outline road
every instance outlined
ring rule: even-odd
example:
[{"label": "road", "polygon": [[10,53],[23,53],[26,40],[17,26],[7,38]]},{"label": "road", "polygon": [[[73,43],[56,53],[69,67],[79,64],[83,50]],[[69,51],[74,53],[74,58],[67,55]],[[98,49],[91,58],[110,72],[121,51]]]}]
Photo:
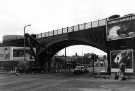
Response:
[{"label": "road", "polygon": [[15,74],[0,74],[0,91],[135,91],[135,80],[133,79],[129,79],[125,81],[114,80],[110,79],[96,78],[92,78],[89,74],[85,75],[76,75],[68,73],[64,74],[60,73],[50,73],[48,74],[25,74],[16,76]]}]

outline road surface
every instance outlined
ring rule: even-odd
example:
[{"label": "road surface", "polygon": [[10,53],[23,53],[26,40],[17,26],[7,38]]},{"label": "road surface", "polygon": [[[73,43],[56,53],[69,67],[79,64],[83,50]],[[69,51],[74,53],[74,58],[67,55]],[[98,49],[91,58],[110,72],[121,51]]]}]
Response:
[{"label": "road surface", "polygon": [[51,73],[47,74],[25,74],[16,76],[15,74],[0,74],[0,91],[135,91],[135,81],[134,79],[130,79],[125,81],[113,80],[112,79],[94,78],[90,77],[90,75],[89,74],[85,75],[73,75],[75,74],[69,75],[67,72],[66,74],[60,73]]}]

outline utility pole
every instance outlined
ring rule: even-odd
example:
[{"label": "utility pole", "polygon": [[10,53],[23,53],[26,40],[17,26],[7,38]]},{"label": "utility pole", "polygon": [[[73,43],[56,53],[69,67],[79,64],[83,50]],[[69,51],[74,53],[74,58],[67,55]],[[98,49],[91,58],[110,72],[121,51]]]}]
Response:
[{"label": "utility pole", "polygon": [[67,65],[66,63],[67,59],[66,61],[67,57],[67,52],[66,54],[67,51],[65,46],[65,61],[64,66],[66,66],[65,68],[67,69]]},{"label": "utility pole", "polygon": [[88,58],[91,58],[92,62],[92,68],[93,68],[92,72],[94,73],[94,69],[95,71],[94,66],[95,56],[96,55],[92,53],[91,55],[92,56]]},{"label": "utility pole", "polygon": [[66,50],[66,46],[65,48],[65,59],[67,55]]},{"label": "utility pole", "polygon": [[83,57],[83,47],[82,49],[82,60],[81,65],[83,65],[83,60],[84,62]]},{"label": "utility pole", "polygon": [[24,26],[24,61],[26,61],[25,57],[26,47],[25,41],[26,37],[25,38],[26,27],[30,26],[32,25],[28,25]]}]

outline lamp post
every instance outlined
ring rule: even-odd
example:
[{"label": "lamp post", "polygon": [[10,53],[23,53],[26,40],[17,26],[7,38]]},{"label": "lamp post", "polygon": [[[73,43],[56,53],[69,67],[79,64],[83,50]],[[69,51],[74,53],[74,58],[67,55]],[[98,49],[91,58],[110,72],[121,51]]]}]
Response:
[{"label": "lamp post", "polygon": [[25,58],[25,51],[26,53],[25,46],[26,48],[25,39],[25,32],[27,27],[32,25],[30,25],[29,23],[29,25],[25,25],[24,28],[24,61],[26,61]]}]

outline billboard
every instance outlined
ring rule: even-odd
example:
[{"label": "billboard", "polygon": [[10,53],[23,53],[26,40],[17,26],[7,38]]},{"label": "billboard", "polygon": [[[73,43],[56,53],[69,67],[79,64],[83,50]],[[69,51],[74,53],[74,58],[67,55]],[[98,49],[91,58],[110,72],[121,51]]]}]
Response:
[{"label": "billboard", "polygon": [[[24,47],[13,47],[13,60],[16,61],[24,61]],[[32,54],[32,50],[31,52],[30,48],[26,47],[25,50],[25,60],[28,61],[34,61],[35,60],[33,55]],[[36,51],[35,47],[34,50],[35,51]]]},{"label": "billboard", "polygon": [[111,63],[110,61],[111,65],[111,72],[118,72],[119,70],[119,65],[122,61],[125,65],[126,66],[126,70],[124,71],[129,72],[133,72],[133,49],[128,49],[126,50],[115,50],[110,52],[110,59]]},{"label": "billboard", "polygon": [[0,47],[0,61],[9,61],[11,58],[11,51],[10,47]]},{"label": "billboard", "polygon": [[111,20],[107,21],[106,32],[107,37],[107,41],[115,40],[129,38],[135,37],[135,18],[134,20],[135,16],[131,16],[133,17],[125,17],[113,20]]}]

